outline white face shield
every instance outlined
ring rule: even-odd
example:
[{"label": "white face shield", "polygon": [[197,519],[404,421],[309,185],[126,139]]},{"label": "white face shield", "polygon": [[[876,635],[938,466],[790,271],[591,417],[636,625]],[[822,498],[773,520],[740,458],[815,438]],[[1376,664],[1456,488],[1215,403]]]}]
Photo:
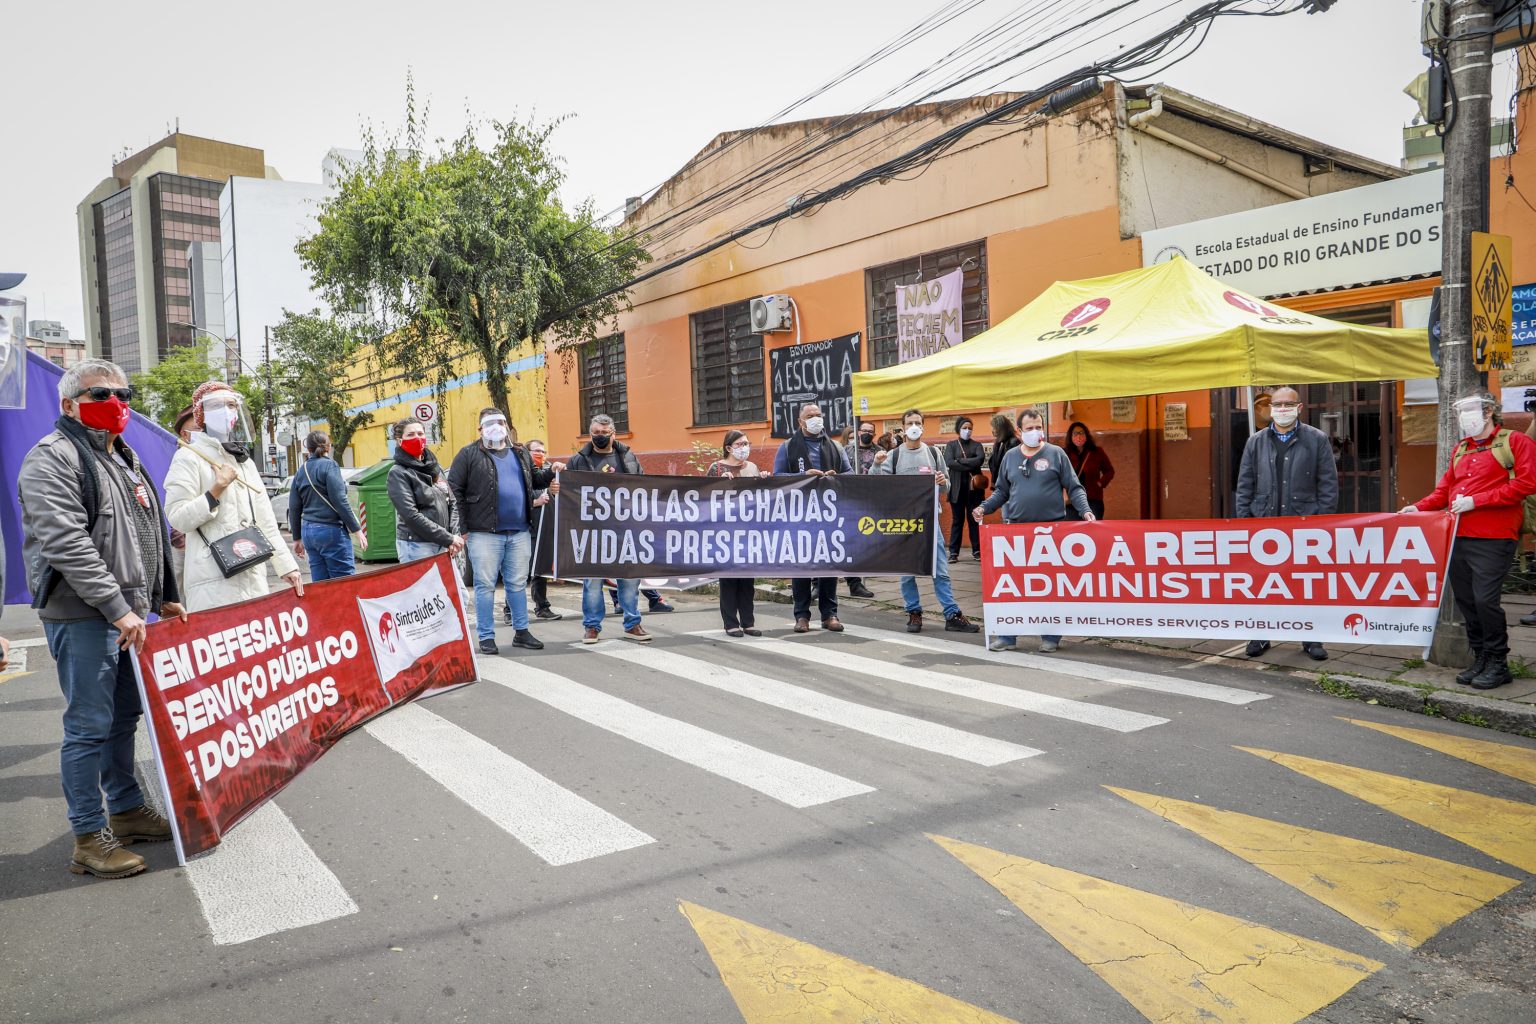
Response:
[{"label": "white face shield", "polygon": [[204,430],[214,440],[224,444],[237,444],[254,445],[257,439],[250,417],[238,393],[230,390],[218,390],[205,395],[200,401]]},{"label": "white face shield", "polygon": [[1478,396],[1472,396],[1456,401],[1452,406],[1457,415],[1461,433],[1465,437],[1475,437],[1481,433],[1487,425],[1488,411],[1483,399]]}]

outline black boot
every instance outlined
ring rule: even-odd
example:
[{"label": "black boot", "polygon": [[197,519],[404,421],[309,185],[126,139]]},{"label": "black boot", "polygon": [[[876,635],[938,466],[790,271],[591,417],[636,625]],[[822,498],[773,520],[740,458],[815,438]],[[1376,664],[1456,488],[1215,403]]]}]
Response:
[{"label": "black boot", "polygon": [[1469,685],[1476,689],[1485,690],[1492,689],[1510,683],[1514,678],[1504,657],[1489,656],[1482,672],[1472,679]]},{"label": "black boot", "polygon": [[1455,678],[1457,682],[1463,685],[1469,685],[1487,667],[1488,656],[1480,651],[1475,651],[1473,664],[1460,672]]}]

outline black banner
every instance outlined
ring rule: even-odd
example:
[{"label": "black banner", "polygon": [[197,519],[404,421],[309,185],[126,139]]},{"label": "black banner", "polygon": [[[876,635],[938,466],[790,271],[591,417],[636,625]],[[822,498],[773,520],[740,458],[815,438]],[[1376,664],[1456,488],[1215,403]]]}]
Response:
[{"label": "black banner", "polygon": [[937,524],[937,493],[932,476],[790,476],[737,479],[564,472],[555,504],[555,570],[562,578],[733,577],[799,577],[933,574]]},{"label": "black banner", "polygon": [[770,350],[772,421],[772,438],[788,438],[797,428],[800,407],[813,402],[820,406],[825,420],[825,434],[834,436],[853,423],[851,376],[860,369],[860,334],[851,334],[843,337]]}]

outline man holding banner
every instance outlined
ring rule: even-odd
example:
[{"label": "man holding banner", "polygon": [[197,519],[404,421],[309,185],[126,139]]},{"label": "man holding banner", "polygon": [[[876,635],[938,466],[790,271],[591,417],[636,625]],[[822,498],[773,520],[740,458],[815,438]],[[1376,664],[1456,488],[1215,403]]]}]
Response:
[{"label": "man holding banner", "polygon": [[1536,492],[1536,442],[1520,433],[1503,429],[1500,401],[1488,392],[1476,392],[1454,404],[1463,438],[1433,493],[1399,511],[1405,513],[1447,510],[1458,515],[1448,574],[1457,608],[1464,620],[1474,664],[1456,676],[1458,682],[1480,689],[1492,689],[1513,681],[1507,660],[1509,645],[1507,621],[1501,602],[1503,581],[1515,553],[1524,520],[1524,500]]},{"label": "man holding banner", "polygon": [[30,584],[65,698],[61,774],[74,840],[70,872],[120,879],[145,871],[144,859],[123,847],[136,841],[165,841],[172,837],[169,821],[148,808],[134,774],[134,737],[142,711],[130,648],[143,642],[148,614],[185,618],[171,562],[169,539],[160,501],[139,460],[120,437],[129,424],[132,391],[122,370],[111,362],[87,359],[65,372],[59,384],[61,414],[54,431],[40,440],[25,457],[18,480]]},{"label": "man holding banner", "polygon": [[[992,494],[972,514],[979,524],[986,515],[1001,507],[1005,523],[1059,522],[1067,518],[1062,497],[1064,491],[1084,522],[1094,522],[1096,518],[1088,505],[1085,489],[1079,481],[1064,450],[1045,441],[1044,418],[1039,409],[1029,408],[1018,413],[1021,446],[1009,450],[1001,462]],[[998,652],[1015,649],[1016,636],[1002,635],[993,638],[989,649]],[[1058,635],[1042,635],[1039,650],[1043,653],[1056,652],[1062,637]]]},{"label": "man holding banner", "polygon": [[[792,475],[831,476],[852,471],[846,451],[824,434],[825,422],[819,405],[813,402],[800,407],[798,419],[799,428],[780,448],[776,456],[773,471],[775,476]],[[844,631],[838,616],[836,575],[816,579],[818,607],[823,629],[835,632]],[[792,581],[795,623],[795,633],[809,632],[812,579],[796,577]]]},{"label": "man holding banner", "polygon": [[[875,457],[874,474],[924,476],[933,480],[936,490],[948,487],[944,455],[922,441],[924,415],[919,409],[909,409],[903,415],[904,442],[888,452],[882,451]],[[946,631],[976,633],[981,628],[964,617],[953,596],[948,567],[947,551],[942,534],[936,529],[933,538],[936,548],[933,575],[934,593],[944,612]],[[900,587],[908,617],[907,631],[914,634],[921,631],[923,617],[916,576],[906,575],[900,578]]]}]

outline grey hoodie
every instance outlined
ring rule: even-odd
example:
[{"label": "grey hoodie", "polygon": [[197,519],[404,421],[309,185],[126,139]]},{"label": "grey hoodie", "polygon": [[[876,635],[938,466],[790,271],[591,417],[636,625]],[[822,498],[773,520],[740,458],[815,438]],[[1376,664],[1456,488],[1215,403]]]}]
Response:
[{"label": "grey hoodie", "polygon": [[1052,522],[1066,518],[1062,494],[1064,490],[1079,513],[1084,516],[1090,513],[1086,494],[1064,450],[1054,444],[1046,443],[1032,455],[1026,456],[1022,447],[1013,448],[1005,454],[992,493],[981,506],[984,513],[990,513],[1001,507],[1005,523]]}]

